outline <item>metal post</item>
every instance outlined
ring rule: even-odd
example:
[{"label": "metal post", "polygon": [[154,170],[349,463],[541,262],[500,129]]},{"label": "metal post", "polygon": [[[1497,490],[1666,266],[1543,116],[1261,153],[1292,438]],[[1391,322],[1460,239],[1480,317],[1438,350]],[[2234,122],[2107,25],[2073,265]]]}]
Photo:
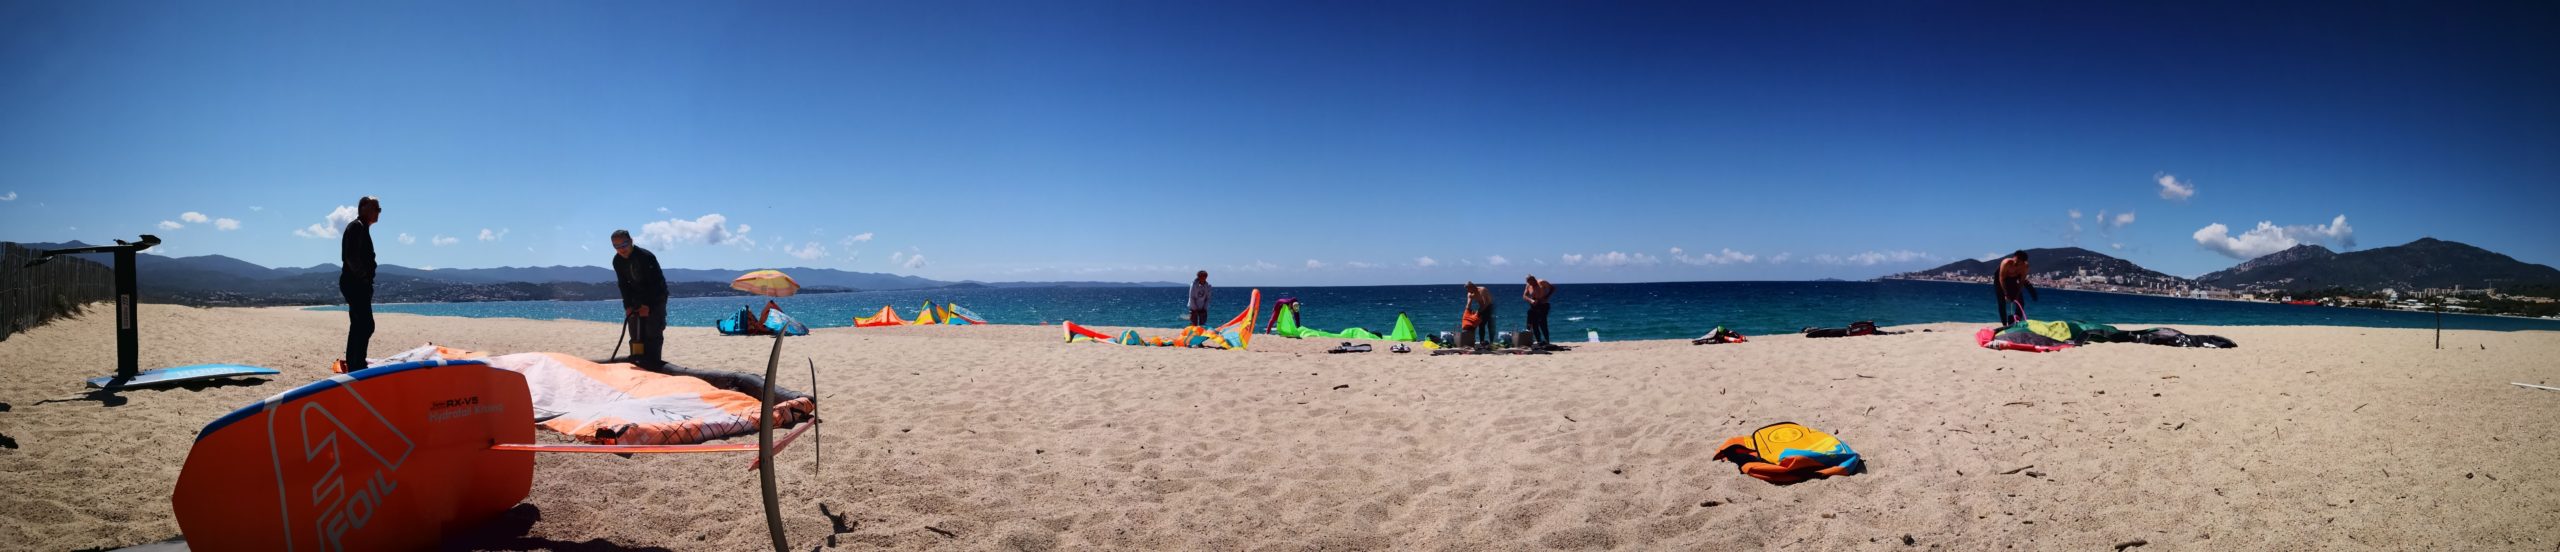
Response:
[{"label": "metal post", "polygon": [[775,552],[787,552],[789,547],[778,509],[778,494],[776,478],[776,470],[773,459],[774,396],[778,370],[779,355],[785,332],[776,332],[765,378],[758,427],[759,476],[761,484],[767,523]]},{"label": "metal post", "polygon": [[129,381],[138,376],[138,334],[136,249],[120,248],[115,251],[116,269],[115,273],[118,331],[117,340],[118,362],[115,382]]}]

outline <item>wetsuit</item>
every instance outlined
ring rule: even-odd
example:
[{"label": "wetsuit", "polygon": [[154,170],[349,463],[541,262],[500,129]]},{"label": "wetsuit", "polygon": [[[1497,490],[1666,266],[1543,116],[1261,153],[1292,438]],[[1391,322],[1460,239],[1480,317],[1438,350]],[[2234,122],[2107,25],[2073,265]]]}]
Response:
[{"label": "wetsuit", "polygon": [[660,263],[653,253],[635,244],[631,246],[628,256],[616,255],[612,262],[626,312],[645,306],[649,310],[648,314],[631,318],[633,359],[641,366],[655,368],[663,363],[663,332],[667,318],[666,306],[669,294]]},{"label": "wetsuit", "polygon": [[367,224],[359,220],[349,223],[342,233],[341,273],[338,284],[341,294],[347,305],[350,324],[342,359],[346,362],[345,368],[350,371],[366,368],[368,343],[376,328],[371,307],[377,266],[375,252]]}]

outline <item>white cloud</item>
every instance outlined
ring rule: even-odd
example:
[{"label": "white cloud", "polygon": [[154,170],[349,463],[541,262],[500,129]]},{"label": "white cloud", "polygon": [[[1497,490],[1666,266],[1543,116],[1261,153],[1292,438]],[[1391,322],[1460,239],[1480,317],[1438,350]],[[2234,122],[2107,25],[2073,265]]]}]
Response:
[{"label": "white cloud", "polygon": [[340,232],[350,223],[357,219],[358,214],[356,206],[346,205],[341,205],[332,210],[325,218],[323,223],[316,223],[294,231],[295,235],[308,238],[333,239],[338,237]]},{"label": "white cloud", "polygon": [[1767,262],[1770,264],[1778,264],[1786,262],[1793,258],[1792,253],[1787,252],[1783,252],[1769,257]]},{"label": "white cloud", "polygon": [[672,249],[677,245],[716,245],[733,244],[749,247],[754,246],[754,241],[746,236],[749,226],[741,225],[733,232],[726,226],[726,218],[722,215],[715,213],[704,215],[693,220],[671,219],[646,223],[635,237],[635,241],[657,248]]},{"label": "white cloud", "polygon": [[1345,266],[1356,269],[1364,269],[1373,268],[1377,266],[1371,263],[1357,261],[1345,262]]},{"label": "white cloud", "polygon": [[1415,265],[1419,267],[1433,267],[1439,264],[1437,260],[1427,256],[1419,257],[1415,260]]},{"label": "white cloud", "polygon": [[2197,192],[2192,182],[2179,180],[2173,175],[2165,173],[2159,173],[2155,175],[2155,180],[2160,187],[2159,194],[2163,199],[2178,201],[2184,201],[2192,197]]},{"label": "white cloud", "polygon": [[864,232],[843,238],[840,243],[846,246],[851,246],[852,244],[872,241],[874,238],[874,233],[868,232]]},{"label": "white cloud", "polygon": [[[2106,210],[2101,210],[2093,220],[2100,238],[2106,241],[2113,242],[2118,239],[2118,233],[2123,227],[2132,223],[2136,218],[2134,214],[2129,212],[2111,214]],[[2078,226],[2074,223],[2074,232],[2069,238],[2072,243],[2077,243],[2077,234]]]},{"label": "white cloud", "polygon": [[1715,253],[1692,255],[1687,255],[1683,249],[1678,247],[1674,247],[1669,250],[1672,258],[1681,263],[1693,265],[1717,265],[1755,262],[1759,256],[1739,252],[1726,247]]},{"label": "white cloud", "polygon": [[248,207],[254,212],[259,212],[263,211],[263,206],[253,206]]},{"label": "white cloud", "polygon": [[1540,258],[1533,258],[1532,260],[1536,265],[1541,266],[1545,266],[1549,263]]},{"label": "white cloud", "polygon": [[457,238],[438,235],[430,239],[431,244],[435,246],[447,246],[457,244],[460,240]]},{"label": "white cloud", "polygon": [[[1485,264],[1489,266],[1505,266],[1511,264],[1511,261],[1501,255],[1493,255],[1486,258]],[[1542,260],[1539,264],[1544,264]]]},{"label": "white cloud", "polygon": [[410,234],[404,232],[397,235],[397,241],[403,245],[414,244],[416,241],[416,237]]},{"label": "white cloud", "polygon": [[661,214],[670,214],[671,210],[667,207],[662,206],[656,209],[657,212]]},{"label": "white cloud", "polygon": [[1659,257],[1641,253],[1630,254],[1616,251],[1611,251],[1606,253],[1590,255],[1567,254],[1562,257],[1566,265],[1582,265],[1600,268],[1612,268],[1626,266],[1646,266],[1659,264],[1661,261]]},{"label": "white cloud", "polygon": [[240,221],[228,218],[220,218],[213,221],[214,226],[219,230],[226,231],[232,231],[240,228]]},{"label": "white cloud", "polygon": [[2007,255],[1999,252],[1987,252],[1981,256],[1976,258],[1976,260],[1989,262]]},{"label": "white cloud", "polygon": [[477,239],[480,241],[501,241],[512,229],[503,229],[493,230],[484,228],[480,232]]},{"label": "white cloud", "polygon": [[17,192],[12,191],[4,195],[0,195],[0,201],[15,201],[18,197]]},{"label": "white cloud", "polygon": [[1305,267],[1308,269],[1319,269],[1323,268],[1327,265],[1319,260],[1311,259],[1305,260]]},{"label": "white cloud", "polygon": [[162,230],[175,230],[183,228],[183,225],[175,221],[163,220],[158,223],[157,227]]},{"label": "white cloud", "polygon": [[[2136,220],[2134,214],[2130,212],[2110,214],[2109,210],[2102,209],[2093,217],[2085,217],[2093,224],[2101,239],[2112,240],[2116,239],[2116,231]],[[2063,234],[2064,242],[2077,245],[2084,229],[2080,221],[2084,218],[2084,213],[2077,209],[2071,209],[2066,212],[2070,219],[2067,224],[2069,229]]]},{"label": "white cloud", "polygon": [[200,212],[189,211],[181,214],[179,220],[187,223],[200,224],[206,223],[210,221],[209,217]]},{"label": "white cloud", "polygon": [[1824,254],[1814,256],[1812,260],[1818,263],[1836,265],[1872,266],[1880,264],[1936,260],[1935,256],[1926,253],[1903,250],[1881,252],[1871,251],[1845,256]]},{"label": "white cloud", "polygon": [[796,247],[786,244],[782,247],[785,253],[805,261],[824,258],[828,256],[828,252],[822,244],[815,242],[807,242],[803,245]]},{"label": "white cloud", "polygon": [[2192,234],[2199,246],[2236,259],[2252,259],[2307,243],[2326,242],[2347,249],[2352,249],[2356,243],[2345,216],[2341,214],[2325,225],[2306,226],[2302,225],[2277,226],[2268,221],[2262,221],[2254,228],[2237,236],[2230,235],[2228,226],[2214,222]]},{"label": "white cloud", "polygon": [[907,256],[901,265],[908,269],[919,269],[927,265],[924,255],[919,253]]},{"label": "white cloud", "polygon": [[1261,260],[1257,260],[1252,264],[1242,267],[1242,269],[1257,271],[1265,271],[1279,269],[1278,265]]}]

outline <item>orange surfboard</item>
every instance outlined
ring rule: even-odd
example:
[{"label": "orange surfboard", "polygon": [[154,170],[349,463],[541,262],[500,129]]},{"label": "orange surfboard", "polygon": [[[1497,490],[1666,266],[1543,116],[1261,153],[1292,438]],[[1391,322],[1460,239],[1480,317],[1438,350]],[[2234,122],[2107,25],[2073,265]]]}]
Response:
[{"label": "orange surfboard", "polygon": [[530,494],[534,452],[492,449],[494,445],[532,443],[535,426],[525,377],[473,361],[438,361],[385,366],[342,374],[283,393],[219,418],[201,431],[188,456],[172,497],[174,512],[190,547],[199,550],[401,550],[433,548],[447,535],[479,525],[522,501]]}]

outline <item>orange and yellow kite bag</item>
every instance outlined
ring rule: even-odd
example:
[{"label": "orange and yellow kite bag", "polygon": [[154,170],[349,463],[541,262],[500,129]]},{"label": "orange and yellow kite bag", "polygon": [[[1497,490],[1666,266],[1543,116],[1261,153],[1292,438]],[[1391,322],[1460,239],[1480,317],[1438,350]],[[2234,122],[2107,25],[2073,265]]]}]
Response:
[{"label": "orange and yellow kite bag", "polygon": [[1743,474],[1781,485],[1789,485],[1807,480],[1863,473],[1865,467],[1861,457],[1847,445],[1829,434],[1791,422],[1783,422],[1760,428],[1749,435],[1730,438],[1721,445],[1713,459],[1735,462]]}]

